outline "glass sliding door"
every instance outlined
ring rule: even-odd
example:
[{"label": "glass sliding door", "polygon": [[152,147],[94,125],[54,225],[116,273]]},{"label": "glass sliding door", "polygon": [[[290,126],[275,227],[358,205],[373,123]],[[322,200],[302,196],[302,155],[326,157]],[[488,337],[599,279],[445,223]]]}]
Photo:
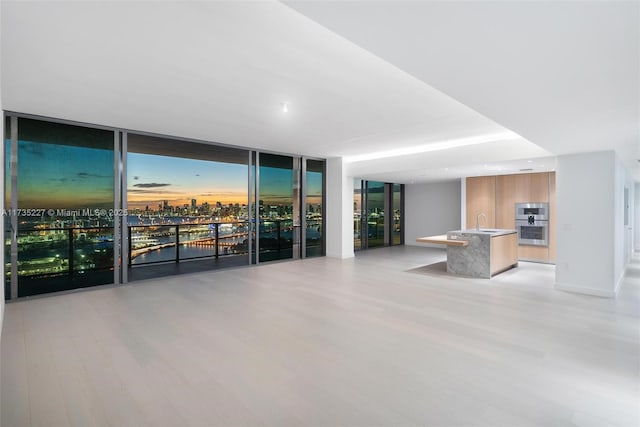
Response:
[{"label": "glass sliding door", "polygon": [[236,264],[248,264],[250,230],[249,213],[250,205],[248,200],[249,152],[245,150],[173,139],[129,133],[127,140],[127,229],[129,266],[169,262],[177,262],[200,258],[234,258]]},{"label": "glass sliding door", "polygon": [[248,185],[249,193],[249,204],[250,208],[248,213],[250,224],[249,253],[249,260],[250,264],[257,264],[258,260],[257,240],[259,219],[259,207],[257,198],[258,178],[258,168],[257,164],[258,160],[258,153],[252,150],[250,154],[249,181]]},{"label": "glass sliding door", "polygon": [[366,210],[367,232],[367,248],[385,246],[385,209],[386,199],[385,195],[386,189],[385,183],[374,181],[366,181]]},{"label": "glass sliding door", "polygon": [[299,253],[294,253],[294,242],[299,242],[300,222],[299,202],[294,199],[294,174],[299,173],[299,169],[294,168],[294,157],[280,155],[260,153],[259,158],[258,186],[259,234],[258,246],[259,250],[259,262],[295,258],[299,257]]},{"label": "glass sliding door", "polygon": [[392,216],[391,227],[391,237],[390,241],[392,245],[399,245],[404,244],[403,233],[403,212],[404,190],[404,186],[401,184],[389,184],[391,192],[391,212]]},{"label": "glass sliding door", "polygon": [[114,279],[114,137],[113,131],[21,118],[11,118],[11,137],[6,139],[5,166],[8,166],[5,191],[5,204],[8,208],[5,222],[10,232],[5,241],[10,247],[10,262],[6,267],[6,281],[11,283],[9,296],[13,298],[111,283]]},{"label": "glass sliding door", "polygon": [[353,206],[353,221],[354,243],[354,249],[355,251],[363,249],[363,225],[362,218],[363,196],[363,181],[360,179],[354,179]]},{"label": "glass sliding door", "polygon": [[[11,152],[13,152],[12,148],[11,127],[12,118],[6,116],[4,131],[5,129],[4,163],[4,184],[4,206],[5,212],[10,211],[12,204],[12,171],[16,168],[12,164]],[[14,226],[13,222],[13,218],[5,215],[3,219],[4,221],[4,233],[5,243],[4,252],[5,274],[4,280],[5,292],[5,299],[11,299],[11,287],[12,247],[16,244],[12,230]],[[15,124],[17,126],[17,119],[14,118]],[[16,146],[17,148],[17,133],[16,135]],[[17,290],[13,293],[17,295]],[[17,280],[14,281],[17,286]],[[13,274],[17,274],[17,270]]]},{"label": "glass sliding door", "polygon": [[[325,161],[292,156],[260,153],[251,150],[118,130],[43,120],[20,114],[6,114],[5,119],[5,186],[4,190],[5,242],[5,296],[9,299],[111,283],[119,284],[142,278],[276,260],[325,255]],[[200,261],[186,265],[178,263],[195,259]]]},{"label": "glass sliding door", "polygon": [[306,175],[305,184],[306,188],[305,195],[305,257],[321,256],[325,254],[324,225],[324,194],[325,162],[320,160],[306,159],[305,177]]},{"label": "glass sliding door", "polygon": [[404,244],[403,225],[404,185],[354,179],[354,250],[358,250],[376,247]]}]

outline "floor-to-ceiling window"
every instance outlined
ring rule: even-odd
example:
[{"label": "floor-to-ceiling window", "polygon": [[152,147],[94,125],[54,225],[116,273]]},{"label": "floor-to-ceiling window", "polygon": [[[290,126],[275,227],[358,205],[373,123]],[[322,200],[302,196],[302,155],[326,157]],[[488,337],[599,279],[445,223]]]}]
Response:
[{"label": "floor-to-ceiling window", "polygon": [[354,184],[354,249],[356,250],[393,245],[399,245],[404,243],[403,234],[403,185],[355,179]]},{"label": "floor-to-ceiling window", "polygon": [[370,248],[384,246],[389,242],[385,242],[385,220],[386,212],[385,205],[386,199],[385,195],[386,189],[385,183],[374,181],[366,181],[366,209],[365,207],[367,226],[367,247]]},{"label": "floor-to-ceiling window", "polygon": [[294,156],[262,153],[246,149],[46,119],[9,112],[5,118],[5,294],[7,299],[110,283],[118,284],[142,278],[276,260],[324,255],[325,161]]},{"label": "floor-to-ceiling window", "polygon": [[404,236],[402,232],[403,228],[403,218],[404,188],[402,184],[390,184],[391,196],[391,221],[390,228],[392,245],[397,245],[404,244]]},{"label": "floor-to-ceiling window", "polygon": [[248,178],[249,150],[129,133],[127,137],[127,228],[129,245],[127,257],[130,266],[210,257],[215,258],[234,256],[239,264],[248,264],[249,241],[249,217]]},{"label": "floor-to-ceiling window", "polygon": [[295,158],[290,156],[260,153],[258,178],[259,240],[259,262],[300,257],[293,243],[299,244],[300,221],[299,202],[293,194],[297,192],[294,187],[295,175],[299,170],[294,169]]},{"label": "floor-to-ceiling window", "polygon": [[114,131],[14,117],[10,121],[5,141],[5,214],[5,240],[6,244],[5,289],[7,297],[13,298],[114,282]]},{"label": "floor-to-ceiling window", "polygon": [[362,216],[363,194],[363,181],[360,179],[354,179],[353,204],[353,222],[354,244],[354,250],[359,250],[363,248],[363,243]]},{"label": "floor-to-ceiling window", "polygon": [[305,174],[305,201],[304,205],[305,209],[305,229],[306,257],[321,256],[325,254],[324,209],[325,161],[310,159],[305,159],[306,163]]}]

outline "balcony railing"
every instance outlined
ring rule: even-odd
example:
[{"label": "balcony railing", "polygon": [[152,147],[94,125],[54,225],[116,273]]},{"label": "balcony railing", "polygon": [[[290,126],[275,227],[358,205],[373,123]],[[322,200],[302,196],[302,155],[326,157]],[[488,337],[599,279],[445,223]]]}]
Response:
[{"label": "balcony railing", "polygon": [[[74,284],[106,284],[113,278],[115,243],[113,227],[97,227],[45,228],[35,227],[21,229],[13,236],[11,231],[5,231],[5,286],[9,284],[12,271],[20,278],[21,287],[28,281],[40,281],[55,278],[61,290]],[[179,262],[185,260],[201,258],[215,258],[249,254],[249,238],[255,246],[255,232],[251,231],[251,221],[239,221],[198,224],[153,225],[127,226],[128,251],[125,255],[128,266],[132,266],[166,262]],[[264,259],[288,257],[299,243],[299,227],[294,225],[293,220],[261,220],[259,230],[260,253],[271,253],[270,257]],[[308,236],[307,246],[313,248],[321,246],[322,238],[317,235],[320,225],[314,224],[314,237]],[[16,238],[18,249],[17,263],[12,270],[11,261],[11,239]]]},{"label": "balcony railing", "polygon": [[[18,247],[17,276],[22,277],[58,276],[62,275],[75,276],[89,271],[104,270],[113,270],[113,256],[114,250],[113,227],[80,227],[76,228],[34,228],[17,230],[16,237]],[[7,231],[5,242],[5,270],[8,278],[11,274],[11,233]]]},{"label": "balcony railing", "polygon": [[249,251],[248,241],[249,237],[249,222],[232,222],[230,223],[187,224],[163,225],[146,225],[128,226],[128,235],[129,247],[128,256],[128,265],[141,265],[172,261],[179,262],[183,260],[234,255],[246,255]]}]

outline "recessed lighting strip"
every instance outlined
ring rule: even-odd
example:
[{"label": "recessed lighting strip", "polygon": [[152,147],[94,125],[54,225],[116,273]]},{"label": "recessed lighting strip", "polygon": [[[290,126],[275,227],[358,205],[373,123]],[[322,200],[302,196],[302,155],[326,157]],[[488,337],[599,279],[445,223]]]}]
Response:
[{"label": "recessed lighting strip", "polygon": [[459,147],[475,145],[498,141],[514,140],[522,137],[516,133],[511,131],[507,131],[498,133],[481,135],[471,137],[455,139],[432,143],[390,150],[369,153],[358,155],[344,157],[344,161],[348,163],[391,157],[445,150]]}]

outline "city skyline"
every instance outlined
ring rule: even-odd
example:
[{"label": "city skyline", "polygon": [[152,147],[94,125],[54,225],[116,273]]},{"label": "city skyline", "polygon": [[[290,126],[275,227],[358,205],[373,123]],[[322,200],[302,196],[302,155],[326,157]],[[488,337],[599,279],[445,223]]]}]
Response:
[{"label": "city skyline", "polygon": [[[193,159],[136,153],[128,153],[127,201],[129,209],[143,209],[147,206],[154,209],[166,200],[168,204],[176,207],[191,204],[191,200],[196,199],[200,205],[205,202],[214,205],[219,202],[225,205],[232,203],[246,204],[248,199],[247,179],[248,173],[247,165]],[[214,162],[216,167],[211,167]]]},{"label": "city skyline", "polygon": [[[55,209],[112,208],[114,203],[114,185],[113,150],[74,145],[52,144],[18,140],[18,207],[25,209]],[[128,153],[127,208],[131,210],[149,208],[154,210],[166,200],[170,206],[177,207],[190,206],[193,198],[200,207],[205,202],[214,207],[218,202],[225,206],[232,204],[246,205],[248,201],[248,165],[136,153]],[[260,167],[262,182],[259,198],[266,204],[290,204],[293,196],[293,176],[292,169]],[[307,204],[322,204],[322,172],[307,172]],[[6,144],[5,161],[5,207],[10,206],[11,186],[10,167],[11,147],[10,141]]]},{"label": "city skyline", "polygon": [[[248,165],[193,159],[136,153],[129,153],[128,160],[127,198],[128,208],[144,210],[147,206],[153,210],[166,201],[173,207],[191,206],[191,200],[196,199],[199,207],[205,202],[214,207],[218,202],[225,206],[237,203],[241,206],[248,203],[247,181],[248,177]],[[293,195],[293,172],[289,169],[266,167],[260,167],[262,179],[259,198],[266,204],[289,204]],[[307,173],[307,203],[322,204],[322,173],[311,172]]]}]

